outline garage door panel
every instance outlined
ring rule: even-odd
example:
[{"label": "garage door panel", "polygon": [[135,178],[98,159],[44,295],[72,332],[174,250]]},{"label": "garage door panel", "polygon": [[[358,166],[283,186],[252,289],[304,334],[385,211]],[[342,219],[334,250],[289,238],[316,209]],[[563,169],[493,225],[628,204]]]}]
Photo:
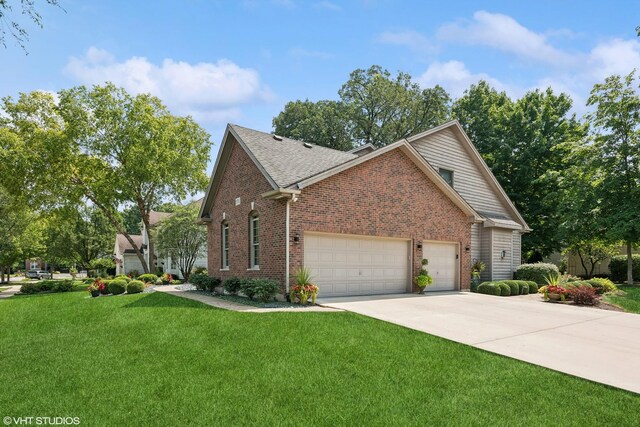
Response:
[{"label": "garage door panel", "polygon": [[433,279],[433,284],[426,291],[433,291],[454,290],[458,289],[458,245],[455,243],[439,242],[423,242],[423,258],[428,259],[429,263],[426,267]]},{"label": "garage door panel", "polygon": [[314,282],[318,284],[322,296],[361,295],[380,293],[396,293],[407,292],[409,280],[409,247],[408,240],[375,238],[364,236],[357,236],[334,234],[321,234],[305,233],[305,247],[304,251],[305,265],[311,269]]}]

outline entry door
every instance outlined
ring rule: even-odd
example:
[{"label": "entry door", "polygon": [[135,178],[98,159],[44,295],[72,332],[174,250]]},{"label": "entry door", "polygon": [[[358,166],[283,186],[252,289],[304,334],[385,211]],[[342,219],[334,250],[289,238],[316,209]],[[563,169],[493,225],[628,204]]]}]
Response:
[{"label": "entry door", "polygon": [[319,295],[323,297],[334,296],[362,295],[409,292],[409,240],[335,234],[304,233],[304,264],[312,271],[312,281],[320,287]]},{"label": "entry door", "polygon": [[433,284],[425,289],[428,291],[449,291],[458,289],[458,267],[459,263],[458,254],[458,244],[449,242],[423,242],[423,258],[428,259],[428,264],[426,268],[433,279]]}]

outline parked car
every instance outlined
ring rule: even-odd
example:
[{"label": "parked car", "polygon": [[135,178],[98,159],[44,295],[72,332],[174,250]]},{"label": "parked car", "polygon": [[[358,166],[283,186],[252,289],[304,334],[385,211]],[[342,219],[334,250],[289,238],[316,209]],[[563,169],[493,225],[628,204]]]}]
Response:
[{"label": "parked car", "polygon": [[52,279],[52,273],[49,272],[44,270],[28,270],[25,275],[28,278],[41,280],[39,279]]}]

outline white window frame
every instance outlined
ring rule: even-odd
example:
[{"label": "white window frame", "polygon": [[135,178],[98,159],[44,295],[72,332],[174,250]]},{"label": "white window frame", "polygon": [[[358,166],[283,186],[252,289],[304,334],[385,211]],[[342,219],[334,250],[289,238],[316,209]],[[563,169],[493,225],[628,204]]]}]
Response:
[{"label": "white window frame", "polygon": [[229,270],[229,225],[226,221],[221,224],[221,270]]},{"label": "white window frame", "polygon": [[259,228],[260,226],[259,215],[254,213],[250,217],[249,225],[250,237],[249,243],[250,245],[250,269],[259,269],[260,256],[259,252],[260,248],[260,243]]},{"label": "white window frame", "polygon": [[30,263],[30,269],[33,270],[34,270],[39,268],[39,264],[38,261],[35,261],[31,260]]},{"label": "white window frame", "polygon": [[[452,187],[454,187],[454,181],[455,183],[454,176],[455,174],[453,170],[444,168],[438,168],[438,172],[443,179]],[[449,183],[442,175],[443,170],[445,172],[449,172],[451,175],[451,182]]]}]

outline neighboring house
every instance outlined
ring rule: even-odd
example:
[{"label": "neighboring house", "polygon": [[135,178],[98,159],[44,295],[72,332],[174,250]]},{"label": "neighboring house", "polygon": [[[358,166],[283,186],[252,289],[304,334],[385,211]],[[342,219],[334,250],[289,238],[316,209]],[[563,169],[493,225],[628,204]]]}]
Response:
[{"label": "neighboring house", "polygon": [[48,270],[48,264],[42,260],[38,258],[34,259],[29,259],[25,260],[25,270]]},{"label": "neighboring house", "polygon": [[[548,257],[544,259],[544,262],[549,262],[555,264],[560,267],[564,259],[567,268],[566,272],[571,275],[587,277],[588,273],[585,269],[580,258],[577,254],[569,254],[563,255],[559,252],[555,252]],[[593,272],[594,275],[610,275],[609,266],[609,258],[595,264]],[[617,250],[617,255],[626,255],[626,246],[620,246]],[[585,263],[589,271],[591,267],[591,264],[587,259]],[[633,250],[634,254],[640,253],[640,250]]]},{"label": "neighboring house", "polygon": [[378,149],[371,147],[344,152],[232,125],[227,127],[200,213],[200,219],[208,225],[209,274],[213,276],[265,277],[277,280],[285,293],[293,283],[291,276],[299,267],[308,266],[323,296],[356,295],[409,292],[425,257],[435,284],[427,290],[467,290],[470,282],[470,266],[475,259],[487,263],[484,279],[508,279],[520,262],[521,234],[530,230],[457,122],[453,121]]},{"label": "neighboring house", "polygon": [[[114,257],[116,261],[116,274],[127,274],[131,271],[143,272],[142,265],[136,254],[134,249],[123,234],[117,234],[114,252]],[[161,257],[154,247],[155,258],[156,256],[155,265],[150,269],[153,273],[157,268],[163,272],[168,272],[177,276],[183,278],[178,266],[170,256]],[[141,228],[141,235],[132,235],[135,244],[142,250],[145,261],[149,266],[149,233],[143,222]],[[164,212],[149,211],[149,225],[152,229],[165,219],[173,214]],[[207,267],[207,256],[206,251],[194,262],[194,267]]]}]

